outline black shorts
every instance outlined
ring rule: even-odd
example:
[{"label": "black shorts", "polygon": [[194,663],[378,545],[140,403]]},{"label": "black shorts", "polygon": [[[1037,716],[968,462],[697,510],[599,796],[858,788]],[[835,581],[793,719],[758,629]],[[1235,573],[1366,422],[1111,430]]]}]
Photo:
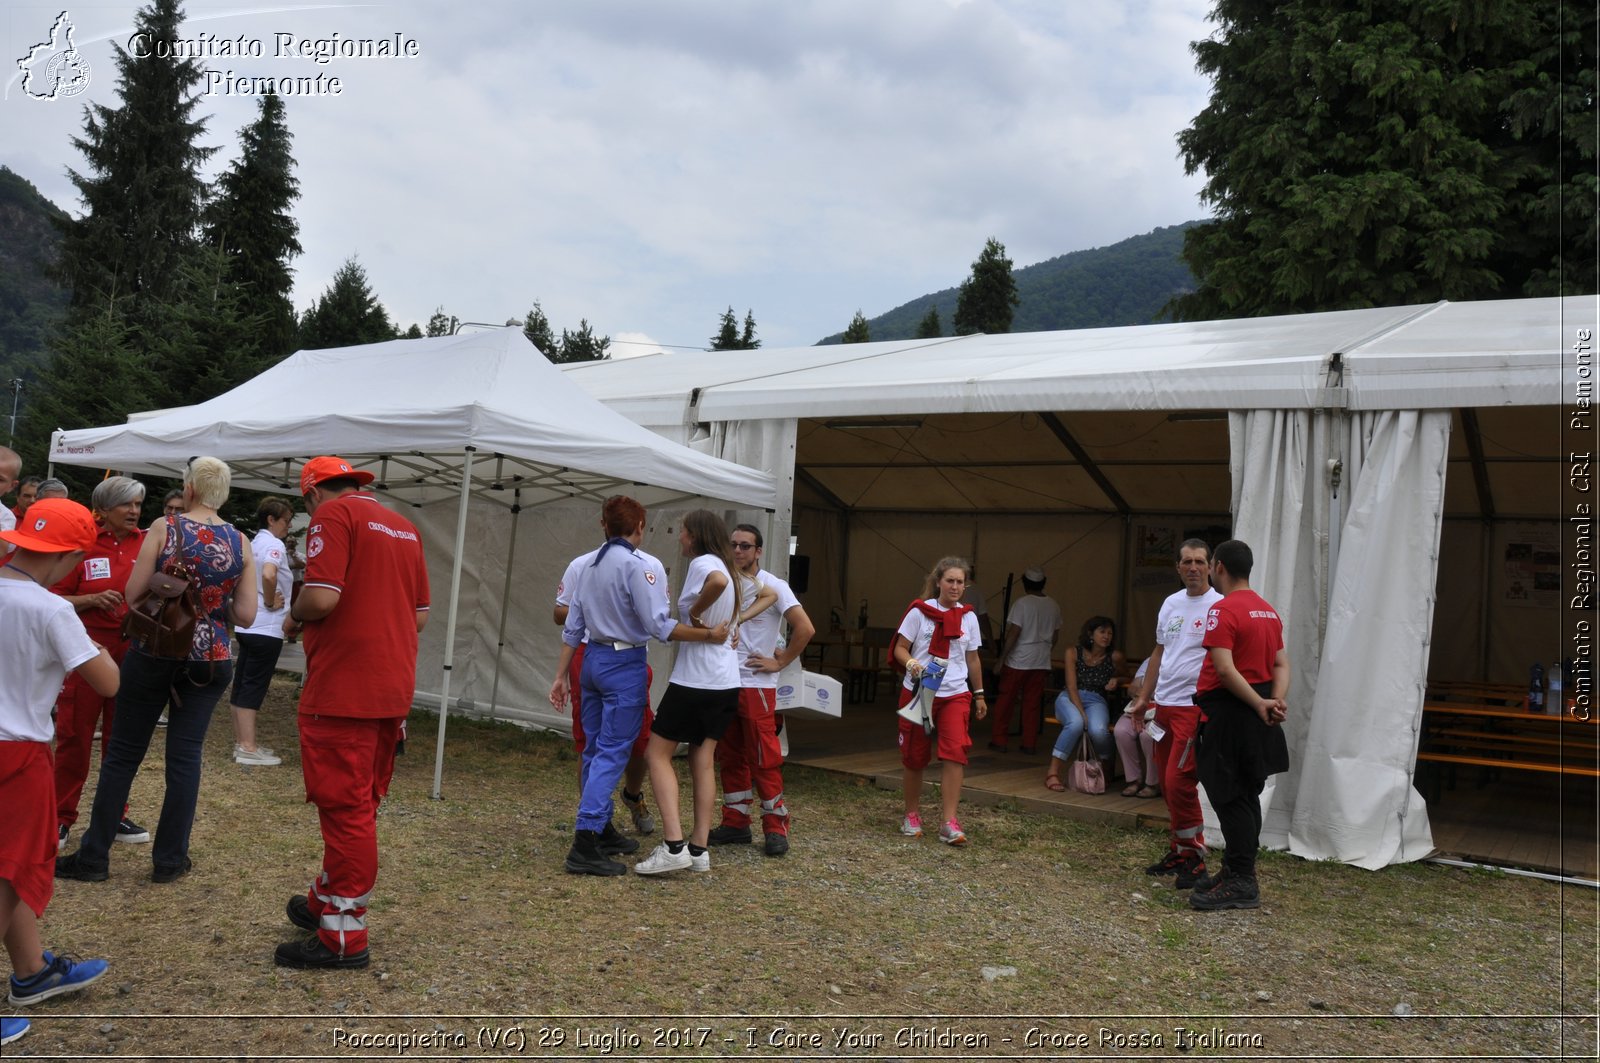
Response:
[{"label": "black shorts", "polygon": [[284,640],[273,636],[249,633],[238,633],[239,650],[235,666],[230,704],[235,707],[254,710],[259,709],[269,688],[276,664],[284,644]]},{"label": "black shorts", "polygon": [[670,683],[656,711],[650,732],[670,740],[698,746],[705,740],[720,741],[738,711],[739,688],[717,689],[701,689]]}]

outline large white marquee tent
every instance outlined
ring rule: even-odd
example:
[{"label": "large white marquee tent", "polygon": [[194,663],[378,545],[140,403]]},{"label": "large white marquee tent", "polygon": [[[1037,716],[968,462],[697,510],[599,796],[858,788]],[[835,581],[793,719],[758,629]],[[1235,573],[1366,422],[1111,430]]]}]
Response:
[{"label": "large white marquee tent", "polygon": [[[796,507],[899,515],[900,539],[949,510],[1042,517],[1046,527],[1075,513],[1217,512],[1257,553],[1255,585],[1289,617],[1295,713],[1287,726],[1294,768],[1278,782],[1266,816],[1265,843],[1297,853],[1373,867],[1422,858],[1433,848],[1424,803],[1412,783],[1435,615],[1437,570],[1450,464],[1472,467],[1479,513],[1557,519],[1563,410],[1589,394],[1590,369],[1572,354],[1581,328],[1600,333],[1600,301],[1585,297],[1394,307],[1274,318],[741,352],[668,355],[568,367],[569,376],[606,404],[671,439],[775,473],[781,490],[777,525],[794,520]],[[1011,429],[1032,415],[1050,429],[1039,434],[1073,455],[1057,489],[1042,490],[1039,475],[1006,475],[1008,455],[1023,465],[1033,443]],[[996,461],[909,461],[937,417],[949,436],[967,431],[984,439]],[[1077,425],[1131,425],[1147,460],[1099,460]],[[1192,458],[1193,424],[1222,416],[1228,421],[1224,454]],[[807,466],[798,449],[833,432],[847,436],[838,449],[857,459]],[[1501,416],[1512,445],[1485,457],[1481,421]],[[1162,494],[1210,482],[1212,501],[1163,502]],[[814,614],[851,604],[830,578]],[[1463,423],[1466,454],[1452,454],[1452,420]],[[839,563],[839,587],[861,586]],[[836,555],[840,535],[822,533]]]}]

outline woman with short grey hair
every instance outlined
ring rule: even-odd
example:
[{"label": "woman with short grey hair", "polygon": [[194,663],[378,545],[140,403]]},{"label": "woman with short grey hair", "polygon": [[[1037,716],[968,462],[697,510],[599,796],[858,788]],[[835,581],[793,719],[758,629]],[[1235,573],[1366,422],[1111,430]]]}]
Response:
[{"label": "woman with short grey hair", "polygon": [[[99,531],[96,543],[74,570],[52,589],[73,605],[91,638],[105,647],[120,669],[129,644],[121,629],[127,609],[124,597],[127,583],[145,536],[138,526],[145,485],[122,475],[102,480],[91,492],[91,506]],[[90,762],[96,725],[100,725],[102,761],[112,732],[117,699],[101,697],[75,673],[70,674],[56,702],[56,750],[54,771],[59,851],[76,821]],[[117,842],[148,843],[149,833],[129,818],[124,805],[115,835]]]}]

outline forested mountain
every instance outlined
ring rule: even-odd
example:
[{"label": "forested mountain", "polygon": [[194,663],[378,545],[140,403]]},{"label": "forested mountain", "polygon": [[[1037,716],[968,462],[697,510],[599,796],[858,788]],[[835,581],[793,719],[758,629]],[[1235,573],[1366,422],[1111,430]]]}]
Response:
[{"label": "forested mountain", "polygon": [[[1152,323],[1170,298],[1195,289],[1196,281],[1180,257],[1184,231],[1199,222],[1165,227],[1105,247],[1069,253],[1013,271],[1019,300],[1011,328],[1012,332],[1048,331]],[[946,336],[951,334],[959,288],[953,287],[912,300],[868,321],[872,340],[912,338],[930,308],[936,308]],[[842,332],[825,338],[822,343],[840,343]]]},{"label": "forested mountain", "polygon": [[6,395],[5,414],[9,416],[9,381],[20,376],[28,387],[47,359],[46,338],[64,314],[70,294],[51,279],[48,268],[56,259],[61,236],[50,219],[65,217],[64,212],[44,198],[31,183],[0,164],[0,386]]}]

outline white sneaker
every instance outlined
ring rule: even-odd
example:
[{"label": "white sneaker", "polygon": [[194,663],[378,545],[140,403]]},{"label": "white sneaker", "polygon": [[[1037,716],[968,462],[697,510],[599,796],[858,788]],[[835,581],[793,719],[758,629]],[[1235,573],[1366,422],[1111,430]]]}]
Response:
[{"label": "white sneaker", "polygon": [[711,865],[709,849],[697,855],[690,854],[690,871],[698,873],[708,873],[711,869]]},{"label": "white sneaker", "polygon": [[256,750],[246,750],[240,747],[235,747],[234,758],[236,764],[256,766],[274,766],[282,763],[281,758],[275,755],[265,747],[260,747]]},{"label": "white sneaker", "polygon": [[946,844],[953,846],[962,846],[967,844],[967,837],[955,820],[949,820],[940,830],[939,839]]},{"label": "white sneaker", "polygon": [[[649,856],[634,865],[634,872],[643,875],[652,875],[690,868],[693,862],[686,845],[679,852],[673,853],[664,841],[656,847]],[[709,871],[709,859],[707,859],[707,868]]]},{"label": "white sneaker", "polygon": [[[256,752],[271,755],[275,754],[275,748],[258,743],[256,747]],[[235,755],[243,751],[243,747],[240,744],[236,743],[233,748]]]},{"label": "white sneaker", "polygon": [[918,814],[908,814],[903,818],[900,828],[900,832],[903,836],[912,837],[920,837],[923,832],[922,822]]}]

